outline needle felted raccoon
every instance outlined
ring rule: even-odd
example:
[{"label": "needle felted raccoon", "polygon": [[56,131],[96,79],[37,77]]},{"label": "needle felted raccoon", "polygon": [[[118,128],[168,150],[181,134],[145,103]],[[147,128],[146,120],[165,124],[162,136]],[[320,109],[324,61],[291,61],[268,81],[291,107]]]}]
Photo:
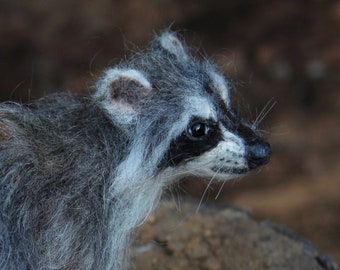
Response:
[{"label": "needle felted raccoon", "polygon": [[48,96],[25,105],[6,103],[0,104],[0,269],[12,270],[67,269],[126,269],[127,265],[130,235],[133,229],[144,221],[157,205],[164,188],[185,176],[192,175],[224,181],[241,175],[268,162],[270,154],[270,148],[267,142],[235,113],[230,101],[228,84],[212,63],[194,58],[185,45],[174,32],[166,31],[153,40],[150,47],[118,65],[107,70],[97,84],[93,95],[81,96],[65,93]]}]

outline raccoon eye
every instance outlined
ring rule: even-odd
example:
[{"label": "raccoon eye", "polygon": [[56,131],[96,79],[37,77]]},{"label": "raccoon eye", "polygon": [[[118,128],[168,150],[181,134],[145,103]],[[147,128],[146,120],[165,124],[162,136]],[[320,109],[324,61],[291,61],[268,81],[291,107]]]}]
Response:
[{"label": "raccoon eye", "polygon": [[191,123],[187,129],[186,134],[189,139],[194,140],[201,140],[208,136],[210,134],[211,128],[208,124],[202,121],[196,121],[192,123]]}]

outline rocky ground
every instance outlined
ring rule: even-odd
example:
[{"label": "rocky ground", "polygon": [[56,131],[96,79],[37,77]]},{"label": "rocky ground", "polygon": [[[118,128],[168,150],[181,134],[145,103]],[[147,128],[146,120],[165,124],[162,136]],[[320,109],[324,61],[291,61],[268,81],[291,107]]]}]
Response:
[{"label": "rocky ground", "polygon": [[134,265],[130,269],[156,270],[160,269],[169,270],[184,270],[188,269],[207,270],[247,270],[251,269],[286,270],[334,270],[339,269],[335,262],[326,255],[318,252],[311,244],[289,229],[270,221],[257,222],[251,218],[249,211],[235,206],[218,206],[211,204],[203,206],[197,211],[198,201],[184,201],[175,207],[174,202],[163,202],[157,214],[150,217],[148,221],[138,232],[138,237],[133,250]]}]

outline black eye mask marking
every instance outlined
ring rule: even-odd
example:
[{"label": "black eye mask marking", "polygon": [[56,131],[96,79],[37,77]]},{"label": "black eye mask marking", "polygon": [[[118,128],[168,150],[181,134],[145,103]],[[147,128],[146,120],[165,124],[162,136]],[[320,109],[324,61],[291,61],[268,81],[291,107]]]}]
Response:
[{"label": "black eye mask marking", "polygon": [[222,135],[219,128],[217,123],[212,120],[205,120],[198,118],[194,118],[189,124],[184,132],[174,140],[170,144],[169,150],[164,156],[162,160],[159,165],[160,168],[164,168],[169,166],[173,167],[177,165],[183,161],[200,155],[209,150],[215,147],[222,139]]}]

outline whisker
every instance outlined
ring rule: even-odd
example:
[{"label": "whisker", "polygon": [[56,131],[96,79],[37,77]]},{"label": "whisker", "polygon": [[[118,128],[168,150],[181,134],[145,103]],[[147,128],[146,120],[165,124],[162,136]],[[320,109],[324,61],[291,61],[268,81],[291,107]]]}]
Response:
[{"label": "whisker", "polygon": [[256,113],[257,115],[255,120],[253,124],[253,127],[257,127],[258,123],[259,125],[260,119],[261,119],[263,114],[264,114],[272,100],[274,99],[272,97],[270,100],[266,102],[265,106],[261,109],[260,113],[257,112],[257,107],[256,109]]},{"label": "whisker", "polygon": [[206,194],[206,193],[210,187],[217,174],[219,173],[222,167],[222,165],[215,173],[212,177],[204,191],[199,202],[198,206],[196,210],[196,212],[197,214],[199,210],[204,198]]},{"label": "whisker", "polygon": [[172,175],[162,177],[162,179],[169,179],[167,178],[171,179],[175,177],[184,175],[191,174],[194,176],[196,176],[196,174],[194,172],[199,169],[202,169],[202,167],[210,167],[211,164],[213,164],[213,161],[210,161],[206,163],[202,165],[203,164],[197,165],[198,166],[191,169],[186,170],[178,173],[170,174]]},{"label": "whisker", "polygon": [[256,118],[253,124],[252,123],[252,128],[257,128],[257,127],[263,120],[273,108],[277,103],[277,101],[274,101],[274,98],[271,98],[265,105],[259,114]]},{"label": "whisker", "polygon": [[181,210],[181,204],[180,197],[177,187],[176,189],[172,189],[170,192],[172,200],[174,203],[176,209],[179,213]]},{"label": "whisker", "polygon": [[219,196],[220,195],[222,190],[224,186],[227,181],[228,180],[224,181],[223,181],[221,185],[217,194],[214,199],[217,200]]},{"label": "whisker", "polygon": [[[214,199],[217,200],[224,186],[227,181],[226,179],[225,181],[223,181],[221,185],[217,194]],[[223,167],[222,163],[218,171],[219,173],[220,171]]]},{"label": "whisker", "polygon": [[204,198],[212,183],[214,179],[214,176],[213,176],[206,187],[202,195],[196,210],[196,213],[198,213],[201,206]]}]

